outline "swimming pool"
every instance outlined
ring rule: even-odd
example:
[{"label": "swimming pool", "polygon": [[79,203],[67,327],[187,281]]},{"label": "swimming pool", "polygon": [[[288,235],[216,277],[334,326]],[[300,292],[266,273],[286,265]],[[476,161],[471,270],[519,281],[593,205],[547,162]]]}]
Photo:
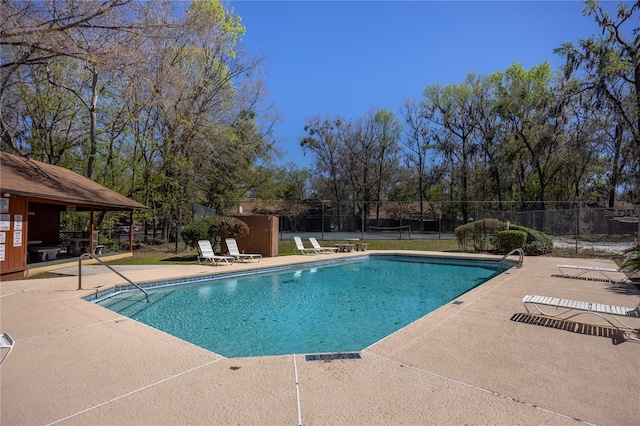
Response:
[{"label": "swimming pool", "polygon": [[338,262],[302,266],[207,280],[203,282],[147,290],[151,303],[145,303],[141,292],[133,292],[100,301],[101,305],[136,320],[226,357],[260,356],[299,353],[317,353],[359,351],[389,335],[498,274],[499,263],[490,261],[472,261],[424,257],[376,255]]}]

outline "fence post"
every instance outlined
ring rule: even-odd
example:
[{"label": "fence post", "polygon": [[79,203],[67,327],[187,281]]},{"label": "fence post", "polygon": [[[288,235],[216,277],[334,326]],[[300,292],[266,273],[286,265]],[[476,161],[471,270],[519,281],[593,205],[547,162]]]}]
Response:
[{"label": "fence post", "polygon": [[636,207],[637,212],[638,216],[638,222],[637,233],[636,246],[640,245],[640,202]]},{"label": "fence post", "polygon": [[325,206],[324,201],[321,201],[322,211],[321,224],[322,238],[320,239],[324,240],[325,224]]},{"label": "fence post", "polygon": [[576,211],[576,222],[575,243],[575,252],[578,253],[579,230],[580,216],[581,203],[579,201]]},{"label": "fence post", "polygon": [[399,222],[400,226],[399,233],[400,240],[402,240],[402,223],[403,211],[402,209],[403,205],[401,201],[399,203],[400,207],[399,212],[400,210],[400,215]]},{"label": "fence post", "polygon": [[363,201],[363,208],[361,216],[361,239],[364,240],[364,235],[366,210],[366,201]]},{"label": "fence post", "polygon": [[179,234],[179,223],[177,220],[175,223],[175,252],[176,254],[179,253],[179,240],[178,242]]},{"label": "fence post", "polygon": [[438,214],[438,239],[441,240],[442,238],[442,220],[443,204],[441,200],[439,204],[440,206],[440,208]]}]

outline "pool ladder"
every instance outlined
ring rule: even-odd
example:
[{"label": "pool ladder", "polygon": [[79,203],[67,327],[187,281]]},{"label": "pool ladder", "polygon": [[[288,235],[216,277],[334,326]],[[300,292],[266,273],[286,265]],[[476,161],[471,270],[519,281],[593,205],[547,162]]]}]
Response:
[{"label": "pool ladder", "polygon": [[502,257],[499,262],[500,267],[502,267],[503,263],[510,255],[515,254],[519,254],[519,259],[517,265],[518,268],[521,268],[523,264],[524,254],[524,252],[522,248],[517,248],[512,250],[507,254]]},{"label": "pool ladder", "polygon": [[92,258],[115,273],[128,282],[128,283],[137,288],[144,293],[146,299],[146,303],[150,302],[149,301],[149,297],[147,292],[128,278],[100,259],[94,255],[90,253],[84,253],[79,257],[78,274],[78,290],[82,290],[82,262],[83,258]]}]

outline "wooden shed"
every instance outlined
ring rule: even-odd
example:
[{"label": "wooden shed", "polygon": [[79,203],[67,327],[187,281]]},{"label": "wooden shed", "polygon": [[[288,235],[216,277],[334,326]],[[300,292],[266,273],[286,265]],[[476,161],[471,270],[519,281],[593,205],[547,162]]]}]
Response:
[{"label": "wooden shed", "polygon": [[[23,278],[26,274],[28,248],[29,242],[36,243],[42,247],[54,247],[59,244],[60,212],[65,210],[86,211],[90,212],[90,228],[88,232],[89,250],[93,251],[94,245],[93,219],[95,211],[128,211],[132,219],[134,210],[148,208],[143,205],[78,174],[68,169],[3,152],[0,155],[0,280]],[[132,247],[132,231],[130,231],[129,251]]]}]

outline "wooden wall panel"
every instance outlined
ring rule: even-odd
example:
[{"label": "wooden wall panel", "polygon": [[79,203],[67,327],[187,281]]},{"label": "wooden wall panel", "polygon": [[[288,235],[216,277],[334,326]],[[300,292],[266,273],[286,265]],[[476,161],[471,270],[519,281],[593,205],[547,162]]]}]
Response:
[{"label": "wooden wall panel", "polygon": [[[249,225],[250,233],[248,236],[236,239],[240,250],[246,253],[259,253],[266,257],[274,257],[278,256],[279,221],[277,216],[258,215],[256,216],[243,215],[241,216],[233,216]],[[227,250],[226,245],[222,240],[223,250]]]},{"label": "wooden wall panel", "polygon": [[28,203],[26,198],[18,196],[5,197],[4,194],[0,194],[0,274],[2,279],[10,276],[13,278],[23,276],[26,269],[27,255],[28,215],[27,207]]}]

